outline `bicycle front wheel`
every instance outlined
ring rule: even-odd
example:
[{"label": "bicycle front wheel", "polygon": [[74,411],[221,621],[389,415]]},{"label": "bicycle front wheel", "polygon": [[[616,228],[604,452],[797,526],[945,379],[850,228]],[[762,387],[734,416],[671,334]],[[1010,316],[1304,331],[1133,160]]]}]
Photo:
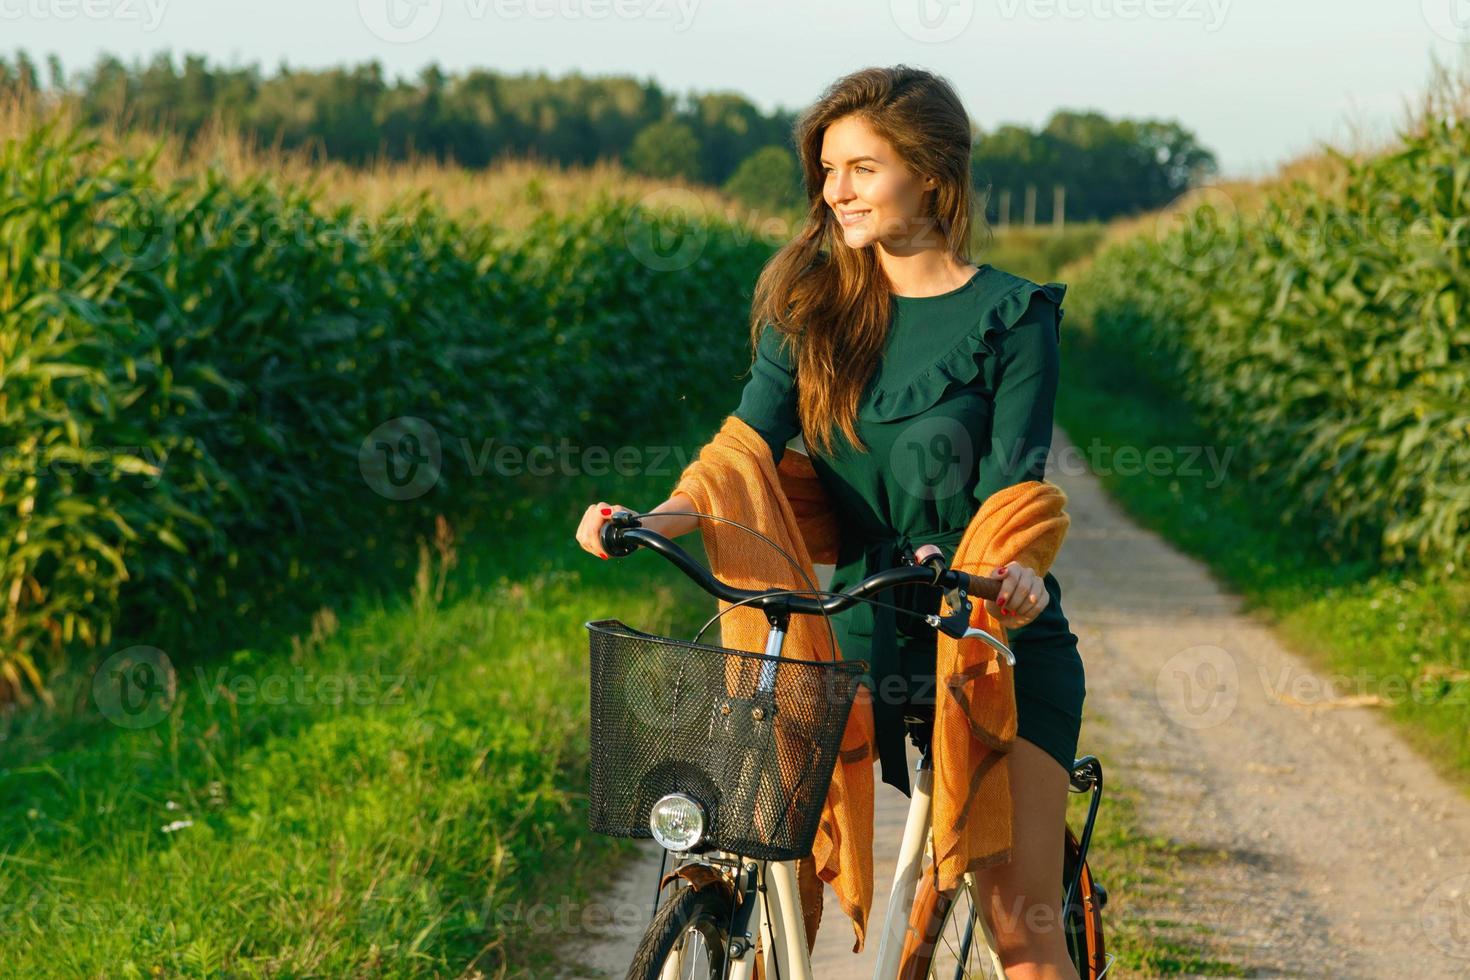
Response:
[{"label": "bicycle front wheel", "polygon": [[681,888],[658,909],[641,941],[626,980],[719,980],[723,975],[725,959],[729,945],[728,929],[732,914],[731,897],[727,890],[714,886]]}]

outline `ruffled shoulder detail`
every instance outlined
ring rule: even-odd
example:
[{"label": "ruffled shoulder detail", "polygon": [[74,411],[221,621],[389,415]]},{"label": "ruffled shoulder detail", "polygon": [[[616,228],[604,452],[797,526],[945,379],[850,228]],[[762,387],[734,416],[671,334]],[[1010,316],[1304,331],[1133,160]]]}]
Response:
[{"label": "ruffled shoulder detail", "polygon": [[893,421],[920,413],[937,402],[950,386],[969,384],[980,373],[984,357],[999,354],[992,338],[1010,329],[1024,317],[1036,293],[1042,293],[1057,306],[1056,317],[1058,329],[1064,312],[1060,308],[1068,286],[1061,282],[1036,283],[1022,277],[986,266],[992,272],[993,284],[976,292],[974,327],[966,331],[950,351],[923,370],[895,382],[887,382],[875,389],[859,408],[858,418],[874,421]]}]

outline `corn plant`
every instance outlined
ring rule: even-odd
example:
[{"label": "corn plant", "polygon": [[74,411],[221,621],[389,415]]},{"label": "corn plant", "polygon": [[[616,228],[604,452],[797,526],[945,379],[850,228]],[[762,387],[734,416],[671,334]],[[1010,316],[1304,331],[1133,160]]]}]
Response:
[{"label": "corn plant", "polygon": [[[341,558],[384,523],[420,529],[526,487],[478,468],[480,446],[592,445],[661,429],[674,412],[711,411],[726,386],[708,384],[711,369],[732,377],[742,368],[748,288],[771,248],[717,217],[686,216],[679,231],[699,246],[673,264],[639,251],[630,235],[649,219],[635,202],[606,197],[573,214],[545,214],[520,231],[459,221],[423,195],[406,198],[368,219],[352,205],[324,205],[314,189],[282,185],[266,172],[235,179],[219,168],[166,181],[154,176],[154,156],[119,156],[75,128],[52,122],[0,145],[0,429],[7,456],[0,487],[0,703],[44,689],[46,670],[65,668],[69,649],[108,644],[116,624],[180,623],[206,605],[242,616],[298,588],[311,562]],[[422,420],[443,444],[442,471],[421,497],[389,500],[365,479],[359,451],[376,427],[403,416]]]},{"label": "corn plant", "polygon": [[1452,114],[1429,119],[1392,153],[1361,161],[1332,151],[1346,173],[1339,187],[1314,188],[1298,180],[1274,189],[1262,209],[1246,215],[1212,200],[1167,233],[1137,237],[1103,252],[1075,291],[1103,341],[1133,352],[1143,373],[1176,392],[1220,439],[1242,449],[1263,504],[1318,528],[1319,544],[1334,553],[1452,574],[1470,558],[1470,274],[1466,238],[1470,228],[1470,125]]}]

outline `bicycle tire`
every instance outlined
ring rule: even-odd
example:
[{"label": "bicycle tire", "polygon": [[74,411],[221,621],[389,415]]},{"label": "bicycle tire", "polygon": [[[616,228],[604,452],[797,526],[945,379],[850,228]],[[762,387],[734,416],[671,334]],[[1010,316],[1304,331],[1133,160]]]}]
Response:
[{"label": "bicycle tire", "polygon": [[717,886],[681,887],[659,907],[640,942],[627,975],[627,980],[662,980],[665,967],[672,957],[679,957],[688,951],[687,937],[696,933],[701,939],[708,971],[698,971],[699,959],[689,961],[697,971],[687,978],[682,962],[676,975],[682,980],[717,980],[723,976],[725,958],[729,948],[728,928],[731,917],[733,900],[728,890]]},{"label": "bicycle tire", "polygon": [[[1084,859],[1072,908],[1066,912],[1064,919],[1069,954],[1082,980],[1095,980],[1107,970],[1108,962],[1105,945],[1102,912],[1107,900],[1106,890],[1094,878],[1089,864]],[[1071,881],[1076,869],[1080,843],[1068,826],[1066,833],[1064,864],[1064,881]]]}]

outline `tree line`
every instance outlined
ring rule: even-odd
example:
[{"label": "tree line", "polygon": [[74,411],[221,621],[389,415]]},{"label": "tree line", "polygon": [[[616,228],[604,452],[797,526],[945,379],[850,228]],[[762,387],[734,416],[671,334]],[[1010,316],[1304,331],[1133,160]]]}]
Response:
[{"label": "tree line", "polygon": [[[91,67],[68,75],[54,55],[42,69],[23,50],[11,58],[0,57],[0,91],[45,91],[72,103],[87,123],[114,121],[193,136],[215,119],[254,140],[288,149],[310,148],[348,164],[426,158],[482,169],[505,157],[528,158],[564,165],[584,165],[608,158],[647,176],[684,179],[722,188],[751,206],[778,209],[801,206],[801,172],[790,140],[797,113],[782,109],[766,113],[736,92],[677,94],[630,76],[507,74],[481,68],[453,74],[431,64],[412,78],[390,78],[378,61],[319,69],[280,68],[268,75],[257,65],[225,66],[191,54],[178,61],[169,53],[130,63],[104,54]],[[1098,112],[1060,110],[1039,130],[1008,124],[989,132],[975,127],[974,175],[978,189],[989,189],[988,217],[995,221],[1000,190],[1019,203],[1028,184],[1037,187],[1035,220],[1050,221],[1054,186],[1065,186],[1068,220],[1104,220],[1161,205],[1218,170],[1214,155],[1177,121],[1110,119]]]}]

